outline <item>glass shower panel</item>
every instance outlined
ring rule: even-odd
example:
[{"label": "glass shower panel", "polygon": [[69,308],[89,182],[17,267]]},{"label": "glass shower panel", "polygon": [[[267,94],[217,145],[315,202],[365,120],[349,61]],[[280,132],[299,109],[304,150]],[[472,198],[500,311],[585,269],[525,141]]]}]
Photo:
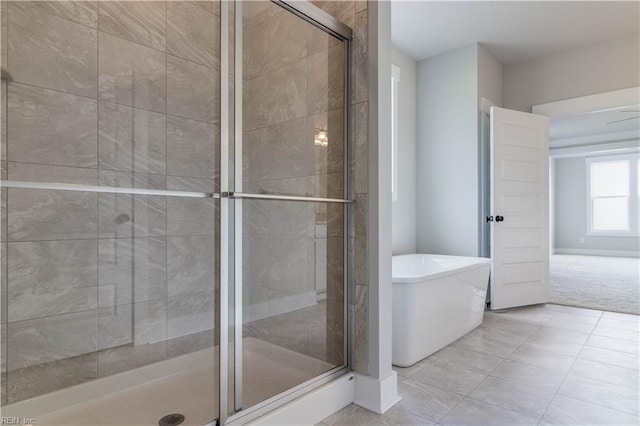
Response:
[{"label": "glass shower panel", "polygon": [[[346,360],[344,346],[345,218],[345,171],[345,43],[277,4],[266,2],[243,2],[242,59],[243,106],[242,111],[242,180],[236,183],[236,192],[257,195],[262,199],[239,198],[234,201],[241,209],[241,230],[236,238],[242,246],[242,280],[235,283],[242,286],[243,353],[242,372],[242,408],[248,408],[344,364]],[[268,199],[273,196],[305,197],[309,200]],[[318,201],[313,197],[337,199],[335,203]]]},{"label": "glass shower panel", "polygon": [[173,413],[185,415],[189,423],[204,424],[218,417],[219,238],[220,200],[213,197],[220,187],[220,7],[218,2],[151,1],[49,2],[2,1],[2,141],[2,356],[2,414],[35,417],[38,423],[156,425],[162,416]]}]

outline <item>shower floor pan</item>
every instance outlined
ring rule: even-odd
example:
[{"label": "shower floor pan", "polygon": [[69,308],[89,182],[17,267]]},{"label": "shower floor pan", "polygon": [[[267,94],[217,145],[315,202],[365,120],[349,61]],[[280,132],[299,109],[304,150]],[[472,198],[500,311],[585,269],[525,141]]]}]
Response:
[{"label": "shower floor pan", "polygon": [[[35,418],[37,426],[54,425],[128,425],[157,425],[160,418],[168,414],[179,413],[186,417],[182,425],[203,425],[216,418],[218,411],[218,396],[216,383],[218,372],[218,358],[213,348],[200,351],[65,389],[2,407],[2,416]],[[332,364],[247,336],[243,341],[243,394],[245,407],[249,407],[331,369]]]}]

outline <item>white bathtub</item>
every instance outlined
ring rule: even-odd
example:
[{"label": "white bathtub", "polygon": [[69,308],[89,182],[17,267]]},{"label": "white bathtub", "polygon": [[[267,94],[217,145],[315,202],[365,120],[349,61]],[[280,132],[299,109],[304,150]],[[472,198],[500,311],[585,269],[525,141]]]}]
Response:
[{"label": "white bathtub", "polygon": [[394,365],[402,367],[410,366],[458,339],[481,324],[482,322],[491,263],[490,259],[481,258],[420,254],[393,256],[392,280],[393,284],[393,347],[392,360]]}]

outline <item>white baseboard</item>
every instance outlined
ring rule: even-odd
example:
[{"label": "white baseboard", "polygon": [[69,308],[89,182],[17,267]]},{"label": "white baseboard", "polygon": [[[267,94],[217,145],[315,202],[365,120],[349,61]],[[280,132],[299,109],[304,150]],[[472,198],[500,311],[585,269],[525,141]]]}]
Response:
[{"label": "white baseboard", "polygon": [[381,380],[366,376],[355,374],[355,391],[353,403],[381,415],[401,400],[397,391],[397,373],[393,370],[387,377]]},{"label": "white baseboard", "polygon": [[354,399],[355,382],[353,373],[349,373],[336,379],[314,391],[294,400],[287,404],[251,422],[252,425],[286,426],[292,425],[314,425],[320,422],[324,419],[350,404]]},{"label": "white baseboard", "polygon": [[582,249],[562,248],[556,248],[552,251],[556,254],[582,255],[614,257],[621,257],[640,258],[640,252],[634,251],[603,250]]}]

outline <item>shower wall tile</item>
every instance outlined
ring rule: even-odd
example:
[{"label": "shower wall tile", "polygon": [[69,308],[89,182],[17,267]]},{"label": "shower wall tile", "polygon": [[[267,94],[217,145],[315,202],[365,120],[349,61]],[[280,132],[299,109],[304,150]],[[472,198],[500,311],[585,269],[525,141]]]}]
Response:
[{"label": "shower wall tile", "polygon": [[169,297],[167,301],[167,334],[170,339],[191,334],[213,329],[214,325],[214,292],[210,291]]},{"label": "shower wall tile", "polygon": [[[202,235],[213,235],[215,232],[216,208],[216,201],[211,198],[187,198],[169,197],[167,201],[167,234],[173,236]],[[168,179],[168,189],[175,190],[211,192],[213,187],[213,181],[209,180],[189,178],[180,178],[170,176]]]},{"label": "shower wall tile", "polygon": [[314,208],[314,205],[310,203],[288,202],[282,201],[268,201],[269,215],[268,225],[269,227],[269,234],[274,235],[287,235],[310,236],[313,234],[314,228],[311,220]]},{"label": "shower wall tile", "polygon": [[156,50],[101,32],[99,32],[99,95],[102,100],[159,112],[165,112],[166,106],[166,55]]},{"label": "shower wall tile", "polygon": [[307,56],[307,52],[306,29],[309,24],[298,17],[290,13],[281,13],[268,21],[268,32],[267,37],[269,45],[268,53],[268,70],[275,70],[280,68],[285,65],[301,60]]},{"label": "shower wall tile", "polygon": [[354,338],[355,342],[355,349],[354,370],[359,371],[368,372],[368,351],[366,350],[368,343],[368,287],[365,286],[355,285],[355,317],[354,321],[355,334]]},{"label": "shower wall tile", "polygon": [[269,87],[268,91],[269,111],[269,124],[275,124],[307,116],[307,60],[303,59],[294,63],[282,67],[269,73]]},{"label": "shower wall tile", "polygon": [[216,146],[219,142],[219,134],[218,127],[212,124],[181,118],[169,116],[167,123],[167,171],[169,175],[214,178],[217,174],[219,160],[216,155]]},{"label": "shower wall tile", "polygon": [[327,239],[326,268],[326,272],[327,300],[333,302],[340,302],[345,299],[344,288],[344,241],[342,238],[332,237]]},{"label": "shower wall tile", "polygon": [[[161,195],[135,195],[133,198],[133,225],[134,237],[166,236],[167,227],[167,201],[168,197]],[[133,174],[133,187],[140,189],[158,189],[162,190],[167,189],[167,180],[165,175],[147,174]]]},{"label": "shower wall tile", "polygon": [[368,190],[368,130],[367,126],[368,112],[368,102],[363,102],[352,106],[355,123],[353,131],[353,139],[355,147],[353,156],[355,176],[355,191],[358,193],[366,193]]},{"label": "shower wall tile", "polygon": [[7,344],[6,346],[7,341],[6,337],[7,333],[7,324],[0,324],[0,403],[4,406],[7,402],[7,361],[6,363],[7,355]]},{"label": "shower wall tile", "polygon": [[[101,238],[118,238],[136,236],[136,237],[161,236],[166,235],[166,196],[156,195],[101,193],[98,195],[99,201],[99,234]],[[165,175],[143,174],[134,174],[122,172],[103,171],[99,173],[99,185],[108,186],[144,189],[166,189],[166,179]]]},{"label": "shower wall tile", "polygon": [[213,234],[204,236],[172,237],[167,237],[167,257],[168,293],[169,297],[191,293],[212,291],[214,287],[214,238]]},{"label": "shower wall tile", "polygon": [[92,99],[14,83],[9,85],[8,102],[8,112],[11,125],[8,129],[9,148],[8,155],[9,160],[36,163],[80,167],[96,168],[97,158],[97,133],[96,129],[97,102]]},{"label": "shower wall tile", "polygon": [[116,347],[98,352],[98,359],[99,377],[104,377],[122,372],[131,370],[166,359],[166,342],[138,345],[125,345]]},{"label": "shower wall tile", "polygon": [[253,27],[244,27],[243,42],[244,53],[243,56],[243,77],[248,80],[265,75],[269,69],[269,48],[270,40],[268,36],[271,24],[267,22],[263,22]]},{"label": "shower wall tile", "polygon": [[167,189],[172,190],[186,191],[201,192],[211,192],[214,190],[216,183],[213,179],[207,179],[188,177],[171,176],[167,176]]},{"label": "shower wall tile", "polygon": [[270,2],[258,1],[246,1],[243,5],[243,24],[245,28],[253,28],[271,17],[281,12],[283,9]]},{"label": "shower wall tile", "polygon": [[318,175],[330,173],[343,173],[344,165],[344,110],[340,108],[307,117],[307,130],[306,141],[311,144],[315,141],[316,133],[320,131],[327,131],[328,146],[323,146],[313,144],[314,175]]},{"label": "shower wall tile", "polygon": [[263,128],[255,131],[245,132],[243,140],[243,179],[246,181],[253,181],[255,182],[267,180],[269,177],[268,173],[269,169],[268,158],[268,137],[269,133],[267,128]]},{"label": "shower wall tile", "polygon": [[355,281],[356,285],[364,286],[368,283],[367,268],[367,233],[368,213],[367,208],[368,196],[365,194],[356,194],[354,209],[355,211],[354,217],[355,225],[355,259],[354,257]]},{"label": "shower wall tile", "polygon": [[313,243],[312,238],[301,236],[289,236],[269,235],[268,240],[269,278],[269,285],[270,289],[285,291],[292,293],[303,293],[307,292],[306,278],[308,273],[307,265],[308,253]]},{"label": "shower wall tile", "polygon": [[333,46],[339,45],[341,43],[340,40],[317,27],[310,25],[307,28],[307,50],[308,55],[312,55],[319,52],[323,51]]},{"label": "shower wall tile", "polygon": [[167,358],[172,358],[205,349],[214,347],[215,343],[215,334],[214,330],[206,330],[204,331],[198,332],[174,338],[167,341]]},{"label": "shower wall tile", "polygon": [[367,40],[368,36],[367,11],[364,11],[357,14],[355,18],[354,36],[355,40],[352,58],[352,63],[354,87],[352,94],[352,101],[356,103],[363,102],[368,100],[368,63]]},{"label": "shower wall tile", "polygon": [[[0,245],[0,315],[0,324],[6,324],[8,320],[8,267],[8,244],[3,241]],[[0,359],[1,363],[4,359]],[[5,354],[3,352],[0,356]]]},{"label": "shower wall tile", "polygon": [[311,3],[323,10],[348,26],[354,28],[355,0],[312,0]]},{"label": "shower wall tile", "polygon": [[167,301],[164,299],[153,300],[137,302],[133,305],[133,341],[136,346],[147,344],[151,344],[165,342],[167,338]]},{"label": "shower wall tile", "polygon": [[8,299],[9,307],[8,318],[10,322],[96,309],[98,304],[97,273],[97,264],[98,256],[96,240],[69,240],[67,241],[50,241],[9,243],[8,248],[9,261],[8,266]]},{"label": "shower wall tile", "polygon": [[306,129],[306,118],[301,118],[269,126],[268,134],[269,152],[268,160],[269,164],[269,175],[270,179],[277,179],[309,176],[313,174],[311,169],[313,141],[306,139],[307,134]]},{"label": "shower wall tile", "polygon": [[219,123],[219,71],[202,65],[172,56],[167,56],[167,112],[172,115],[212,123]]},{"label": "shower wall tile", "polygon": [[243,122],[245,130],[250,131],[263,128],[267,126],[269,122],[269,79],[268,74],[243,82]]},{"label": "shower wall tile", "polygon": [[343,45],[338,45],[310,56],[308,62],[307,113],[312,114],[342,108],[344,100],[344,80],[343,76],[344,64],[344,50]]},{"label": "shower wall tile", "polygon": [[336,198],[339,199],[344,198],[344,177],[342,173],[331,173],[329,174],[321,174],[313,177],[314,183],[314,195],[318,197]]},{"label": "shower wall tile", "polygon": [[26,1],[20,3],[23,8],[31,8],[37,11],[44,12],[77,22],[90,27],[96,28],[98,23],[98,13],[97,8],[98,2],[94,1]]},{"label": "shower wall tile", "polygon": [[167,49],[170,54],[196,62],[200,64],[219,69],[220,47],[220,17],[210,13],[205,13],[196,5],[189,2],[181,2],[169,1],[167,5]]},{"label": "shower wall tile", "polygon": [[41,12],[20,2],[11,2],[9,6],[8,53],[9,70],[15,81],[89,97],[96,97],[97,81],[97,41],[96,30],[47,13]]},{"label": "shower wall tile", "polygon": [[108,349],[124,345],[128,345],[133,343],[133,338],[132,331],[135,327],[133,319],[133,308],[131,304],[103,307],[98,312],[98,350]]},{"label": "shower wall tile", "polygon": [[97,350],[97,314],[96,310],[92,310],[30,320],[9,323],[7,335],[8,359],[8,368],[9,374],[14,370],[91,353]]},{"label": "shower wall tile", "polygon": [[8,403],[12,403],[54,391],[63,388],[83,383],[97,378],[97,355],[95,352],[58,360],[7,372]]},{"label": "shower wall tile", "polygon": [[[88,192],[68,191],[58,191],[23,189],[8,189],[8,241],[50,240],[71,239],[92,239],[97,237],[97,227],[98,211],[97,194]],[[92,185],[96,185],[96,170],[9,162],[8,179],[13,180],[22,180],[40,182],[55,182]]]},{"label": "shower wall tile", "polygon": [[245,323],[261,320],[270,316],[269,309],[269,289],[266,287],[248,284],[247,281],[243,281],[243,316]]},{"label": "shower wall tile", "polygon": [[[8,85],[4,79],[0,81],[0,104],[1,102],[0,111],[0,160],[3,164],[2,165],[2,169],[6,168],[5,167],[4,162],[8,161],[7,160],[7,122],[7,109],[8,99],[7,95],[8,89]],[[3,2],[0,7],[5,7],[7,6],[1,6],[7,4]],[[2,65],[2,69],[6,69],[6,65]],[[0,37],[5,37],[4,35],[0,35]],[[1,45],[0,48],[4,48]]]},{"label": "shower wall tile", "polygon": [[166,29],[167,9],[166,2],[144,1],[111,1],[99,1],[99,17],[100,21],[99,30],[123,38],[139,43],[158,50],[164,51],[166,47]]},{"label": "shower wall tile", "polygon": [[269,212],[268,208],[268,204],[261,200],[245,200],[243,203],[243,232],[245,235],[262,234],[267,234],[269,231],[268,223],[269,221],[268,216]]},{"label": "shower wall tile", "polygon": [[129,304],[133,302],[133,291],[134,287],[133,278],[134,269],[133,260],[133,239],[121,238],[119,239],[102,239],[98,240],[98,296],[99,306],[103,308],[109,308],[119,305]]},{"label": "shower wall tile", "polygon": [[162,114],[107,102],[100,102],[99,117],[99,167],[104,170],[133,171],[141,173],[155,173],[164,174],[166,170],[166,116]]},{"label": "shower wall tile", "polygon": [[[133,232],[133,196],[128,194],[108,193],[98,193],[98,234],[100,238],[116,238],[131,237]],[[133,185],[133,178],[131,173],[104,171],[99,171],[98,176],[98,182],[100,186],[131,188]]]},{"label": "shower wall tile", "polygon": [[[8,51],[7,47],[8,45],[7,41],[8,31],[8,2],[4,1],[5,2],[0,2],[0,66],[5,69],[7,69],[7,55]],[[3,90],[5,90],[4,83],[4,79],[2,82],[3,86]]]},{"label": "shower wall tile", "polygon": [[135,302],[140,302],[154,300],[165,300],[167,293],[167,245],[166,238],[133,238],[134,266],[134,287],[133,296]]}]

